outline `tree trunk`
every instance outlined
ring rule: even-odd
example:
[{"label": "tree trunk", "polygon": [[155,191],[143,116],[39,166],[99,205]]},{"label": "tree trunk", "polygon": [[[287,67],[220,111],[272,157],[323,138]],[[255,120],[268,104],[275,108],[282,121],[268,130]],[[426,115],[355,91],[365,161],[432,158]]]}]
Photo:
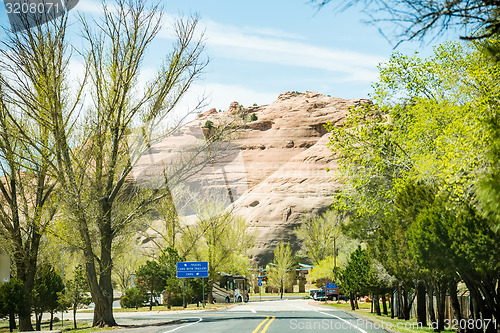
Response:
[{"label": "tree trunk", "polygon": [[153,291],[151,291],[150,296],[150,301],[149,310],[152,311],[153,303]]},{"label": "tree trunk", "polygon": [[[450,300],[452,308],[453,314],[453,318],[457,320],[459,322],[457,323],[461,323],[463,318],[462,317],[460,309],[460,305],[457,294],[457,284],[456,280],[450,280],[449,284],[449,288]],[[461,329],[459,324],[457,329],[456,332],[458,333],[462,333],[466,331],[466,329]]]},{"label": "tree trunk", "polygon": [[447,285],[446,281],[440,281],[436,289],[437,307],[437,327],[435,330],[436,332],[440,332],[444,330],[445,304]]},{"label": "tree trunk", "polygon": [[403,290],[403,314],[404,320],[408,320],[410,319],[411,303],[413,302],[410,302],[409,297],[408,288],[405,286]]},{"label": "tree trunk", "polygon": [[388,315],[388,310],[387,305],[386,294],[384,294],[386,293],[382,294],[382,298],[383,312],[384,315]]},{"label": "tree trunk", "polygon": [[40,331],[41,329],[41,322],[43,314],[43,312],[39,313],[35,313],[36,325],[36,331]]},{"label": "tree trunk", "polygon": [[14,329],[16,329],[16,325],[15,314],[11,312],[9,315],[9,328],[10,332],[13,332]]},{"label": "tree trunk", "polygon": [[434,293],[432,285],[429,283],[427,287],[428,291],[427,292],[428,299],[427,300],[428,305],[429,321],[432,323],[436,322],[436,319],[434,305]]},{"label": "tree trunk", "polygon": [[[99,263],[100,273],[98,279],[96,270],[93,247],[86,220],[83,217],[80,221],[80,232],[81,236],[84,241],[84,254],[86,262],[85,264],[87,280],[90,288],[92,299],[95,305],[93,320],[93,327],[108,327],[117,325],[114,319],[112,306],[113,300],[113,292],[111,276],[112,262],[111,258],[112,232],[110,221],[105,221],[101,223],[101,241],[101,259]],[[110,216],[110,210],[104,215],[105,216]]]},{"label": "tree trunk", "polygon": [[53,310],[51,310],[50,313],[50,321],[49,328],[50,326],[49,330],[52,331],[53,327]]},{"label": "tree trunk", "polygon": [[378,292],[375,292],[373,296],[373,300],[372,303],[374,307],[374,311],[376,312],[378,316],[381,316],[381,313],[379,301],[379,296]]},{"label": "tree trunk", "polygon": [[31,252],[29,254],[31,258],[19,257],[13,256],[16,263],[18,278],[23,281],[24,287],[25,302],[23,302],[24,306],[24,309],[20,309],[19,318],[19,331],[33,331],[33,327],[31,321],[32,295],[34,286],[39,240],[38,234],[35,233],[33,236]]},{"label": "tree trunk", "polygon": [[417,322],[421,324],[423,328],[427,326],[426,300],[426,292],[424,283],[420,280],[417,284]]},{"label": "tree trunk", "polygon": [[349,296],[351,308],[354,312],[355,309],[354,298],[354,293],[352,292],[351,291]]},{"label": "tree trunk", "polygon": [[394,290],[392,290],[391,293],[391,298],[390,296],[391,302],[390,300],[391,314],[391,319],[394,319],[395,315],[395,305]]},{"label": "tree trunk", "polygon": [[73,314],[74,328],[76,331],[77,327],[77,323],[76,316],[77,310],[77,306],[78,305],[74,304],[73,309]]},{"label": "tree trunk", "polygon": [[374,309],[374,299],[375,297],[373,292],[372,295],[372,301],[370,305],[370,313],[373,313]]},{"label": "tree trunk", "polygon": [[397,315],[398,319],[404,319],[403,302],[403,297],[401,287],[402,286],[398,285],[397,294]]},{"label": "tree trunk", "polygon": [[357,292],[354,293],[355,299],[355,303],[356,309],[359,309],[358,300],[358,296]]}]

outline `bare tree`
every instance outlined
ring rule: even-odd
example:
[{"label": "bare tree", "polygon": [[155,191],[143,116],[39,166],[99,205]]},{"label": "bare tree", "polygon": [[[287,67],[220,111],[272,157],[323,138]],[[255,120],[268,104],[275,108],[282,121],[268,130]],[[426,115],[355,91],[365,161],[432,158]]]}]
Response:
[{"label": "bare tree", "polygon": [[375,0],[371,1],[351,0],[344,1],[324,0],[309,0],[315,5],[322,7],[328,4],[338,5],[338,9],[342,10],[361,3],[372,22],[388,21],[396,25],[399,31],[399,38],[410,40],[423,37],[432,31],[442,32],[451,28],[463,29],[462,39],[483,39],[500,33],[500,1],[494,0],[440,0],[436,1],[430,0]]}]

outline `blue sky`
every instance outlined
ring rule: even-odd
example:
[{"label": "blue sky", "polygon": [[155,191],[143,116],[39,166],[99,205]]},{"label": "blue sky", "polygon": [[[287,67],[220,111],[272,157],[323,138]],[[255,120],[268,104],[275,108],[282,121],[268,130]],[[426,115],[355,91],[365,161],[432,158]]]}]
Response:
[{"label": "blue sky", "polygon": [[[144,79],[150,75],[169,51],[171,43],[171,22],[177,17],[196,13],[201,17],[200,29],[205,29],[206,51],[211,60],[201,80],[197,81],[184,103],[194,105],[194,100],[203,94],[208,97],[207,109],[211,107],[225,110],[231,101],[237,101],[244,105],[272,103],[280,93],[288,91],[314,91],[342,98],[367,98],[373,82],[377,80],[377,64],[388,60],[398,39],[386,40],[377,29],[382,28],[387,34],[391,33],[392,26],[375,26],[362,22],[369,17],[361,12],[361,8],[353,8],[339,13],[329,6],[319,10],[305,0],[260,0],[248,1],[206,0],[173,0],[164,2],[165,18],[164,28],[153,45],[144,66]],[[404,43],[396,50],[409,54],[419,50],[422,55],[428,55],[434,45],[447,39],[455,39],[455,36],[442,36],[433,41]],[[99,15],[99,1],[81,0],[75,9],[90,15]],[[0,25],[8,25],[6,16],[2,9]]]}]

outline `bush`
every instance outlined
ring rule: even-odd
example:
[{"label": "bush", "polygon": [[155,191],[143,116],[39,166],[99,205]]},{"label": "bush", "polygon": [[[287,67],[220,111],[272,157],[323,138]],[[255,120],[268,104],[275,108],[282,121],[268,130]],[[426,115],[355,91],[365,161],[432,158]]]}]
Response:
[{"label": "bush", "polygon": [[213,127],[213,122],[209,120],[208,120],[204,123],[206,124],[202,127],[209,129],[210,131]]},{"label": "bush", "polygon": [[121,299],[120,303],[122,308],[136,308],[136,309],[141,306],[147,300],[147,296],[138,288],[137,287],[133,287],[133,288],[128,289],[125,294]]},{"label": "bush", "polygon": [[254,113],[252,113],[250,117],[250,121],[256,121],[258,118],[256,114]]}]

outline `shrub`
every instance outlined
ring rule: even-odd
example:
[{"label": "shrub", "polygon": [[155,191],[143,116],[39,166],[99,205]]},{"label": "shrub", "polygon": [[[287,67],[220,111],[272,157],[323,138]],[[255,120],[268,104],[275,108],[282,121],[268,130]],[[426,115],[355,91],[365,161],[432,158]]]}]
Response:
[{"label": "shrub", "polygon": [[213,122],[211,120],[208,120],[204,123],[206,124],[202,127],[209,129],[210,131],[213,127]]},{"label": "shrub", "polygon": [[252,113],[250,117],[250,121],[256,121],[258,118],[256,114],[254,113]]},{"label": "shrub", "polygon": [[141,306],[145,302],[147,297],[139,288],[135,287],[128,289],[125,294],[121,299],[121,307],[124,308],[136,308],[136,309]]}]

